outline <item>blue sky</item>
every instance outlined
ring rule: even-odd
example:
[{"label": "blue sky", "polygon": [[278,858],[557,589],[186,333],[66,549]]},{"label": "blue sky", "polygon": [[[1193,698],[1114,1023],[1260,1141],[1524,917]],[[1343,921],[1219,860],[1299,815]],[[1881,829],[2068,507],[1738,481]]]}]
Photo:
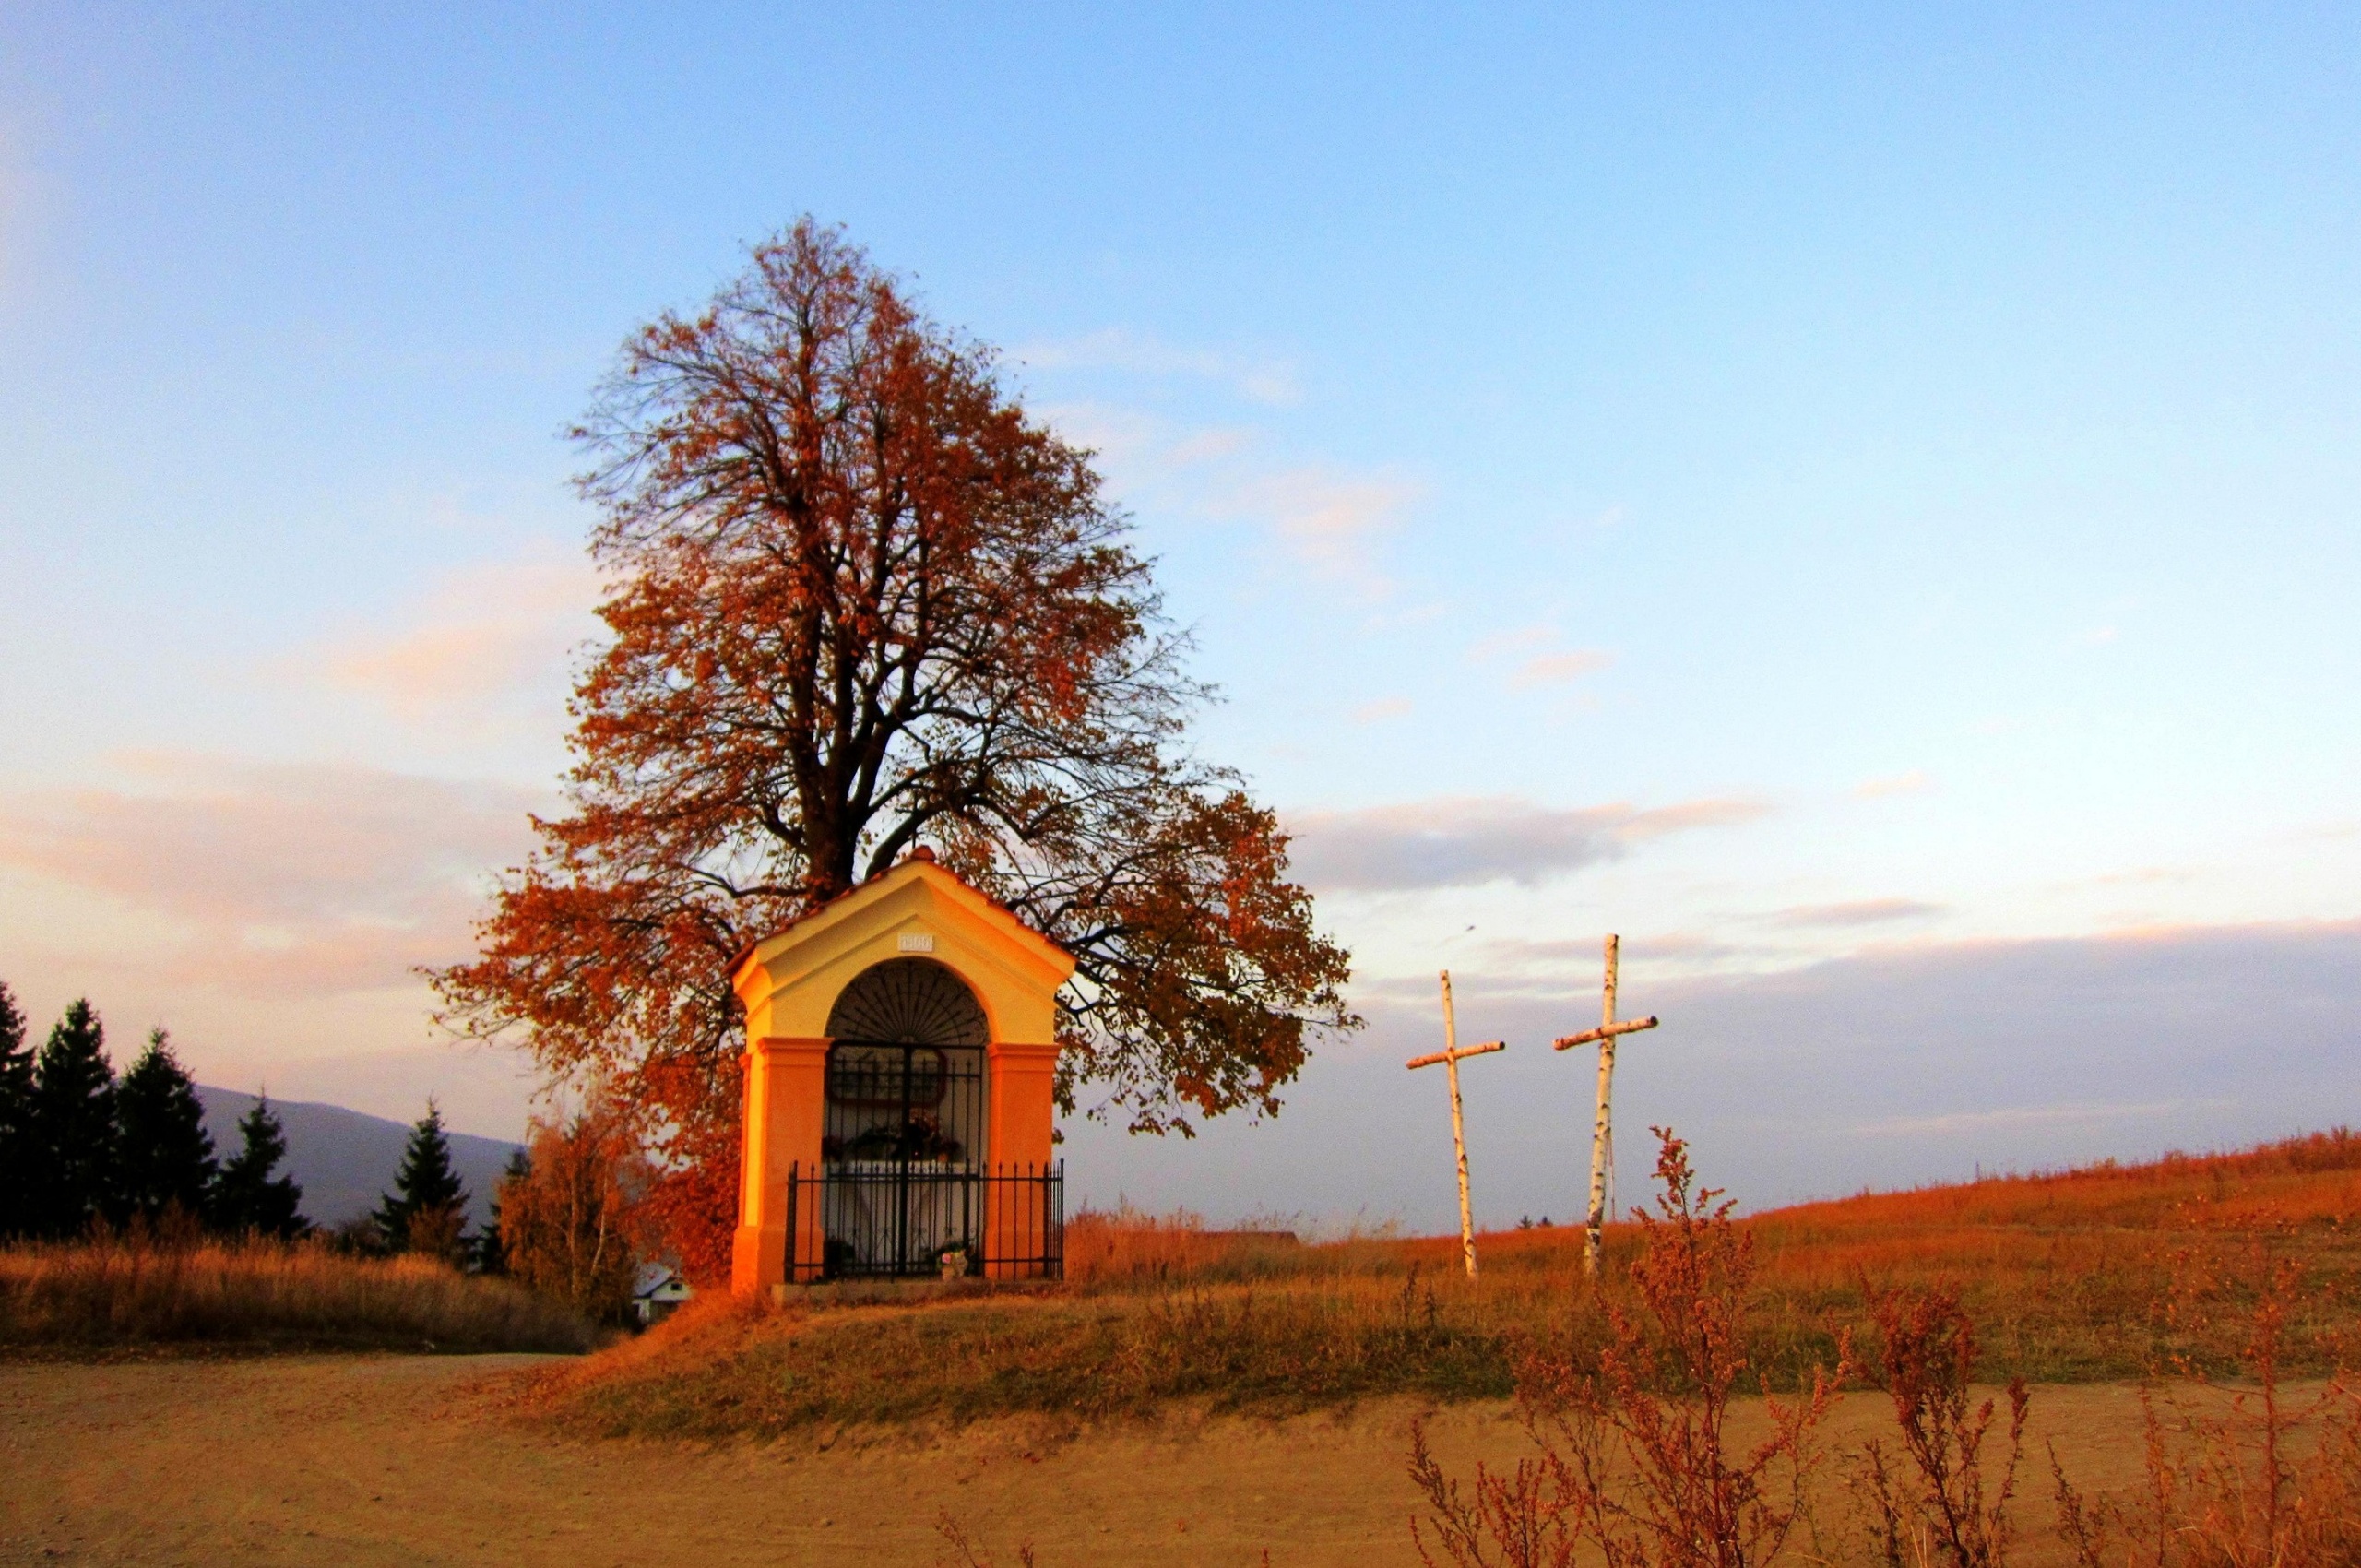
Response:
[{"label": "blue sky", "polygon": [[[464,953],[466,920],[563,762],[564,672],[595,627],[563,429],[635,323],[705,297],[753,241],[805,212],[843,224],[948,321],[1000,346],[1035,408],[1098,450],[1226,701],[1202,735],[1288,815],[1326,923],[1356,949],[1370,1034],[1322,1060],[1280,1123],[1164,1149],[1075,1129],[1077,1180],[1148,1203],[1449,1220],[1452,1193],[1389,1152],[1449,1140],[1440,1105],[1391,1063],[1432,1041],[1434,968],[1458,976],[1465,1029],[1522,1045],[1471,1102],[1479,1209],[1497,1218],[1572,1206],[1560,1144],[1582,1120],[1580,1073],[1537,1045],[1594,1012],[1597,935],[1624,932],[1631,1002],[1667,1016],[1633,1060],[1624,1121],[1707,1128],[1706,1168],[1752,1200],[2293,1130],[2355,1115],[2361,567],[2361,22],[2349,8],[1542,9],[1468,18],[1396,11],[645,10],[330,12],[0,6],[0,973],[42,1016],[88,992],[124,1038],[164,1021],[207,1078],[407,1115],[434,1088],[470,1131],[514,1132],[528,1087],[506,1063],[434,1044],[409,967]],[[1821,1119],[1725,1104],[1762,1051]],[[2200,1018],[2251,1031],[2213,1052],[2177,1047]],[[2249,1071],[2283,1045],[2304,1073]]]}]

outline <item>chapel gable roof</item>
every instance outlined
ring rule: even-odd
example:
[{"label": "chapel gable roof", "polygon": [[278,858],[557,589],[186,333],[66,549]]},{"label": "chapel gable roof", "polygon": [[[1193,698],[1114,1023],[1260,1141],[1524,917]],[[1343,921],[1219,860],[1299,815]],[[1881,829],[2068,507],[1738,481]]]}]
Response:
[{"label": "chapel gable roof", "polygon": [[864,923],[863,916],[896,897],[925,897],[934,918],[969,924],[990,933],[1003,952],[1012,949],[1039,969],[1053,988],[1072,973],[1075,960],[1062,946],[1026,925],[1014,913],[940,864],[931,849],[921,847],[882,873],[742,949],[730,967],[735,983],[754,961],[775,965],[807,946],[825,947]]}]

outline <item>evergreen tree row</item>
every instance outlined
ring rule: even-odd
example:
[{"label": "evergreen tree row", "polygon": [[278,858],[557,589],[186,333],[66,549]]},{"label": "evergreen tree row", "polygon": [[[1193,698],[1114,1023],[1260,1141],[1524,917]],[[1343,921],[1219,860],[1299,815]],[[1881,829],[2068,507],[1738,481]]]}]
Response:
[{"label": "evergreen tree row", "polygon": [[264,1098],[239,1123],[241,1147],[225,1161],[218,1161],[193,1082],[176,1059],[165,1031],[158,1028],[130,1068],[117,1078],[106,1053],[102,1023],[85,999],[71,1004],[37,1052],[29,1044],[25,1019],[5,983],[0,983],[0,1239],[61,1240],[81,1237],[95,1226],[198,1227],[231,1235],[254,1233],[291,1240],[311,1229],[300,1212],[301,1188],[276,1170],[287,1151],[282,1125]]}]

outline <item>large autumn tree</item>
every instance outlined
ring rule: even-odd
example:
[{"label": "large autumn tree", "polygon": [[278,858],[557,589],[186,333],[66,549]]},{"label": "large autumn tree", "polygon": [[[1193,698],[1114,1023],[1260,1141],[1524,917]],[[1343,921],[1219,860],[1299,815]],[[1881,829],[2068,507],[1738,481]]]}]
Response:
[{"label": "large autumn tree", "polygon": [[575,435],[593,458],[580,488],[602,511],[591,550],[613,588],[599,611],[612,636],[577,684],[570,801],[480,928],[481,957],[436,975],[448,1022],[477,1035],[522,1037],[545,1068],[635,1111],[667,1172],[655,1201],[693,1266],[722,1267],[736,1179],[740,1016],[728,981],[734,955],[921,845],[1076,956],[1077,976],[1062,995],[1060,1099],[1157,1133],[1239,1108],[1267,1113],[1305,1060],[1308,1034],[1354,1027],[1342,997],[1348,956],[1316,932],[1308,894],[1288,879],[1285,836],[1234,773],[1193,755],[1186,726],[1208,693],[1183,671],[1186,639],[1162,620],[1157,586],[1086,453],[1027,415],[988,349],[942,327],[839,232],[806,221],[752,253],[750,267],[694,316],[664,315],[630,339]]}]

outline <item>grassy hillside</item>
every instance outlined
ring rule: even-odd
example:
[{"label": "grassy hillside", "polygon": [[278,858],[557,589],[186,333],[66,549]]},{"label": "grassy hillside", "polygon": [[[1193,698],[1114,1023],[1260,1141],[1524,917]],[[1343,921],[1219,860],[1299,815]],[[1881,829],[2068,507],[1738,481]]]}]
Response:
[{"label": "grassy hillside", "polygon": [[[1637,1225],[1611,1229],[1604,1283],[1593,1288],[1580,1274],[1580,1232],[1564,1227],[1484,1236],[1480,1280],[1458,1273],[1456,1238],[1358,1240],[1309,1247],[1128,1214],[1079,1217],[1071,1228],[1066,1284],[901,1305],[749,1307],[712,1300],[642,1340],[549,1375],[539,1396],[570,1423],[609,1432],[781,1433],[828,1423],[952,1420],[1018,1410],[1081,1418],[1148,1411],[1175,1399],[1235,1409],[1288,1410],[1395,1392],[1444,1400],[1505,1396],[1521,1348],[1546,1340],[1581,1351],[1601,1341],[1604,1312],[1643,1240]],[[2340,1131],[2247,1151],[1860,1197],[1765,1213],[1744,1222],[1762,1263],[1750,1324],[1754,1363],[1783,1384],[1833,1354],[1838,1334],[1866,1320],[1865,1287],[1943,1280],[1960,1285],[1987,1347],[1984,1375],[2068,1383],[2236,1363],[2236,1324],[2268,1265],[2292,1269],[2301,1304],[2292,1331],[2293,1370],[2322,1366],[2355,1319],[2355,1216],[2361,1216],[2361,1140]]]}]

